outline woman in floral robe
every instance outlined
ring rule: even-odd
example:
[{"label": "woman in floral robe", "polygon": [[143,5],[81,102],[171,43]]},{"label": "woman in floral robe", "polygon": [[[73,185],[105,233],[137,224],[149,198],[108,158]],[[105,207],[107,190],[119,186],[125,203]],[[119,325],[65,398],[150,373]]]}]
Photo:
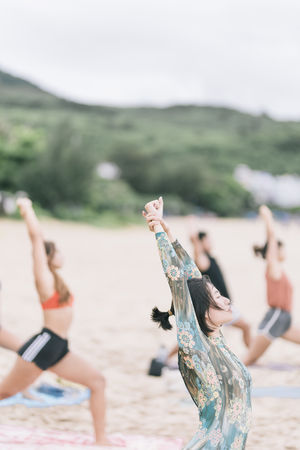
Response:
[{"label": "woman in floral robe", "polygon": [[[207,278],[203,277],[193,261],[177,240],[174,240],[162,217],[162,198],[146,205],[144,214],[151,230],[155,232],[161,262],[171,290],[177,326],[177,336],[179,348],[179,369],[188,390],[199,411],[199,430],[185,447],[186,450],[196,450],[200,449],[213,450],[244,449],[250,424],[251,408],[250,388],[251,380],[248,370],[226,345],[220,329],[221,324],[231,320],[232,314],[229,299],[223,298]],[[167,313],[160,313],[156,308],[156,313],[169,315],[171,311]]]}]

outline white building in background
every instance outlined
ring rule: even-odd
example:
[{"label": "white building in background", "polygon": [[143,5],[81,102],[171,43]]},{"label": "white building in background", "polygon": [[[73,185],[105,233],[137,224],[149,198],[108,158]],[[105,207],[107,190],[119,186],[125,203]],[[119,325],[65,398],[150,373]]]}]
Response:
[{"label": "white building in background", "polygon": [[300,177],[296,175],[284,175],[274,176],[267,172],[252,170],[246,165],[240,165],[235,168],[234,175],[235,179],[246,189],[252,194],[257,203],[268,203],[285,208],[300,207]]},{"label": "white building in background", "polygon": [[98,165],[96,170],[99,177],[108,180],[114,180],[119,178],[120,176],[121,171],[117,165],[111,162],[103,162]]},{"label": "white building in background", "polygon": [[17,210],[17,199],[23,197],[28,197],[27,193],[23,191],[18,191],[14,194],[9,192],[4,191],[0,191],[0,214],[9,215],[10,215],[14,214]]}]

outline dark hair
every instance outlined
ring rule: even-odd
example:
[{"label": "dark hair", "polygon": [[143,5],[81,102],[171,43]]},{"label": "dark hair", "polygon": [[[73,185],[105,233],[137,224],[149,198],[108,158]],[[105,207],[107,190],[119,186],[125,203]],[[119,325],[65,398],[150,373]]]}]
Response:
[{"label": "dark hair", "polygon": [[171,330],[172,326],[169,320],[170,315],[169,311],[172,313],[171,315],[175,315],[174,307],[173,300],[171,304],[170,310],[166,312],[164,312],[160,311],[157,307],[152,308],[151,318],[153,321],[158,323],[160,328],[161,327],[165,330]]},{"label": "dark hair", "polygon": [[198,239],[200,240],[204,239],[207,235],[207,233],[203,231],[200,231],[198,234]]},{"label": "dark hair", "polygon": [[[263,245],[265,246],[259,246],[255,245],[253,246],[253,250],[255,254],[255,256],[259,256],[263,258],[264,260],[266,257],[266,256],[268,248],[268,241]],[[278,249],[279,248],[283,246],[283,242],[279,240],[277,240]]]},{"label": "dark hair", "polygon": [[214,330],[209,327],[206,321],[206,313],[209,317],[209,308],[212,308],[220,310],[222,309],[216,303],[208,286],[213,284],[208,276],[206,274],[200,278],[193,278],[187,281],[189,290],[193,304],[196,316],[200,327],[202,331],[206,336]]},{"label": "dark hair", "polygon": [[[206,321],[206,314],[210,315],[209,314],[209,308],[213,307],[212,308],[220,310],[223,309],[218,306],[213,297],[209,289],[208,284],[213,285],[210,279],[206,274],[201,278],[193,278],[187,281],[189,290],[191,297],[198,322],[200,327],[202,331],[206,336],[214,330],[209,327]],[[159,323],[159,326],[166,330],[172,329],[172,326],[169,321],[169,312],[160,312],[156,306],[152,311],[151,317],[153,321]],[[171,305],[170,311],[175,315],[173,301]]]},{"label": "dark hair", "polygon": [[52,261],[56,251],[56,247],[54,242],[50,241],[44,241],[44,245],[45,249],[48,259],[48,264],[54,278],[55,286],[56,291],[59,293],[59,304],[67,303],[71,294],[67,286],[63,280],[57,273],[55,269],[52,264]]}]

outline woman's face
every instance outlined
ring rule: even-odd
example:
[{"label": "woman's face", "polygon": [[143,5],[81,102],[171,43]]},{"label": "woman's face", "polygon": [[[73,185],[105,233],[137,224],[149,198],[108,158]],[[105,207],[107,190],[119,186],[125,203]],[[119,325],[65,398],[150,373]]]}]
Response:
[{"label": "woman's face", "polygon": [[231,308],[231,303],[229,299],[225,297],[221,296],[220,292],[211,284],[209,284],[208,287],[215,302],[221,309],[216,309],[212,307],[209,308],[209,314],[207,314],[206,320],[209,326],[215,329],[221,326],[225,323],[230,322],[233,318],[233,314]]}]

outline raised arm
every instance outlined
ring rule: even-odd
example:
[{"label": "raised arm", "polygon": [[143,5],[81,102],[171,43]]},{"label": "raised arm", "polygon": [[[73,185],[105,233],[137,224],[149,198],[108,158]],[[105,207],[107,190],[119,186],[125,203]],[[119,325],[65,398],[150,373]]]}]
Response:
[{"label": "raised arm", "polygon": [[186,279],[194,277],[201,278],[201,275],[195,264],[179,243],[172,235],[171,231],[162,217],[162,201],[160,206],[147,204],[145,208],[148,214],[143,214],[147,220],[150,230],[155,232],[160,256],[164,271],[171,289],[178,332],[179,358],[180,371],[186,371],[186,360],[195,356],[197,360],[197,366],[200,370],[196,369],[187,381],[190,385],[190,392],[195,391],[195,395],[192,396],[197,405],[198,403],[196,392],[196,373],[205,382],[204,374],[208,363],[208,350],[209,346],[206,337],[200,327],[197,319]]},{"label": "raised arm", "polygon": [[201,273],[196,265],[194,261],[186,251],[181,245],[178,240],[174,238],[169,226],[160,214],[156,212],[145,215],[147,221],[149,225],[150,230],[153,231],[155,226],[160,225],[160,230],[166,233],[174,249],[182,267],[183,268],[186,279],[195,278],[201,278]]},{"label": "raised arm", "polygon": [[53,275],[50,270],[48,265],[48,261],[44,245],[44,240],[40,224],[33,209],[31,201],[27,198],[20,198],[17,202],[21,215],[24,219],[32,245],[33,264],[33,268],[36,286],[42,302],[52,295],[55,288],[54,279]]},{"label": "raised arm", "polygon": [[174,248],[177,255],[182,262],[184,268],[185,274],[187,279],[196,278],[202,278],[202,275],[194,260],[193,260],[187,252],[181,245],[177,239],[176,241],[172,243],[173,247]]},{"label": "raised arm", "polygon": [[271,210],[267,206],[263,205],[259,209],[259,213],[265,224],[268,245],[267,254],[266,252],[267,269],[271,277],[275,279],[279,279],[281,277],[282,271],[280,263],[278,257],[278,245],[275,230],[275,225]]},{"label": "raised arm", "polygon": [[147,220],[150,230],[154,232],[157,242],[159,254],[164,272],[171,290],[175,308],[175,312],[184,309],[184,304],[187,299],[187,293],[184,285],[185,283],[185,276],[182,263],[178,257],[170,241],[173,240],[173,236],[169,233],[169,237],[166,232],[165,232],[161,222],[163,211],[163,202],[161,197],[158,201],[149,202],[149,203],[145,205],[146,214],[144,211],[143,215]]},{"label": "raised arm", "polygon": [[[193,308],[189,293],[188,287],[186,282],[188,278],[197,275],[201,275],[192,260],[185,254],[181,251],[182,247],[174,239],[166,224],[162,219],[162,212],[163,208],[162,199],[159,199],[160,204],[158,205],[152,202],[148,203],[145,207],[148,215],[144,214],[148,222],[150,230],[155,232],[159,253],[164,272],[167,278],[172,294],[175,311],[176,321],[195,320],[190,318],[193,314]],[[163,226],[168,230],[168,234],[165,232]],[[172,240],[173,244],[169,241]],[[183,264],[186,262],[186,266]]]},{"label": "raised arm", "polygon": [[168,277],[168,269],[172,266],[177,267],[180,272],[182,272],[181,267],[181,262],[177,256],[171,243],[174,239],[162,216],[163,216],[163,200],[161,196],[159,200],[153,201],[146,204],[145,206],[146,214],[144,211],[143,214],[147,221],[149,226],[150,231],[156,232],[155,234],[162,263],[164,271],[168,279],[172,291],[172,278]]}]

